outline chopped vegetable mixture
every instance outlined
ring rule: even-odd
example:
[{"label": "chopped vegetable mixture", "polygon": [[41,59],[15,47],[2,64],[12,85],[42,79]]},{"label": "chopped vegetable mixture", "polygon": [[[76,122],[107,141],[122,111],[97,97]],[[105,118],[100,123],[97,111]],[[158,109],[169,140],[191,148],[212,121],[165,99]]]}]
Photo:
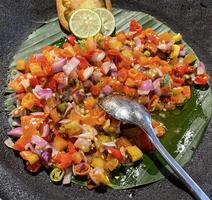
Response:
[{"label": "chopped vegetable mixture", "polygon": [[[26,161],[26,168],[31,172],[36,172],[43,166],[51,170],[50,179],[54,182],[62,182],[69,185],[72,176],[82,176],[87,179],[87,187],[91,188],[101,185],[111,186],[111,172],[123,164],[134,163],[142,160],[143,152],[154,150],[153,146],[143,131],[138,128],[130,128],[106,114],[98,105],[99,99],[114,93],[124,94],[144,105],[150,112],[171,110],[184,103],[191,98],[191,84],[204,85],[208,83],[209,77],[202,62],[198,61],[194,53],[185,51],[181,35],[166,32],[158,35],[150,28],[144,30],[136,21],[132,19],[129,32],[119,32],[113,37],[99,34],[94,37],[83,40],[78,40],[73,36],[69,36],[61,48],[54,46],[46,46],[38,53],[30,56],[27,60],[21,59],[16,63],[17,76],[9,82],[9,86],[14,92],[13,96],[16,101],[16,107],[11,114],[16,123],[14,128],[7,134],[15,140],[7,140],[6,144],[19,152],[22,159]],[[153,120],[152,124],[158,137],[165,135],[166,129],[161,122]],[[132,130],[138,134],[129,134]]]}]

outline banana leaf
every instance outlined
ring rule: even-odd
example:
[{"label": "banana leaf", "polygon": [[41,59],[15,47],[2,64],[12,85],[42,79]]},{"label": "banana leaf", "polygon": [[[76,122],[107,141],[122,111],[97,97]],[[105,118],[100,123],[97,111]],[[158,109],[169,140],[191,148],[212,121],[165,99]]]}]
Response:
[{"label": "banana leaf", "polygon": [[[188,163],[201,140],[212,114],[212,99],[211,90],[208,86],[203,88],[192,87],[192,98],[187,102],[173,111],[153,113],[153,117],[163,122],[167,128],[167,132],[164,137],[161,138],[161,142],[175,159],[183,166]],[[124,189],[149,184],[158,181],[168,175],[171,171],[167,166],[165,162],[159,154],[159,153],[155,151],[150,153],[146,153],[142,161],[132,166],[123,166],[113,172],[112,177],[112,187],[115,189]],[[57,19],[47,22],[30,35],[27,40],[23,42],[21,46],[15,55],[11,64],[9,73],[15,75],[14,66],[17,59],[22,58],[27,58],[30,54],[34,53],[44,46],[49,44],[53,44],[60,46],[65,42],[64,33],[62,32]],[[158,34],[167,31],[171,31],[169,27],[147,14],[142,12],[137,12],[119,9],[112,9],[116,20],[116,30],[119,31],[128,29],[130,20],[135,18],[145,28],[152,27]],[[13,102],[9,94],[5,104],[7,110],[11,110],[13,107]],[[77,184],[84,185],[86,180],[83,180],[79,178],[73,178],[71,181]],[[188,44],[184,42],[186,46],[186,51],[192,51]],[[8,94],[12,92],[8,90]],[[11,75],[10,74],[8,78],[9,80]]]}]

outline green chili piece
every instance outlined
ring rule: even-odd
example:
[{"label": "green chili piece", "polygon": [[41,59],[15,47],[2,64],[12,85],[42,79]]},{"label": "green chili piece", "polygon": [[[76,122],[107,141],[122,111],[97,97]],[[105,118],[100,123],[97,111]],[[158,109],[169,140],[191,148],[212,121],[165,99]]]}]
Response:
[{"label": "green chili piece", "polygon": [[50,178],[52,182],[60,182],[63,178],[65,173],[64,170],[58,168],[54,168],[51,172],[50,174]]},{"label": "green chili piece", "polygon": [[58,110],[62,113],[64,113],[68,105],[67,106],[67,102],[64,102],[58,105]]}]

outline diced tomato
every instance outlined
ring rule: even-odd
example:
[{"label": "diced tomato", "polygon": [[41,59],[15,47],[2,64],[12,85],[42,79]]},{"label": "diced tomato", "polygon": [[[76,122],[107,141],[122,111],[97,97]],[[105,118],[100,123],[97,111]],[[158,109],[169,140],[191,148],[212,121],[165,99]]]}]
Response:
[{"label": "diced tomato", "polygon": [[33,76],[29,79],[30,85],[33,89],[35,86],[39,84],[38,80],[36,76]]},{"label": "diced tomato", "polygon": [[183,89],[183,93],[189,100],[191,97],[191,93],[190,86],[184,86]]},{"label": "diced tomato", "polygon": [[66,82],[67,77],[65,73],[63,72],[58,72],[60,73],[56,73],[53,77],[53,78],[57,83],[61,84],[65,84]]},{"label": "diced tomato", "polygon": [[96,96],[100,96],[99,95],[101,91],[100,87],[96,85],[92,85],[91,87],[91,91],[92,95]]},{"label": "diced tomato", "polygon": [[74,46],[76,42],[76,37],[72,35],[68,35],[67,38],[69,42],[72,46]]},{"label": "diced tomato", "polygon": [[68,145],[68,152],[72,154],[72,153],[76,152],[76,148],[72,142],[69,142]]},{"label": "diced tomato", "polygon": [[53,158],[53,162],[60,168],[64,169],[70,167],[72,163],[72,154],[68,153],[59,153]]},{"label": "diced tomato", "polygon": [[110,37],[105,37],[103,43],[103,49],[107,50],[108,48],[109,50],[109,45]]},{"label": "diced tomato", "polygon": [[194,68],[192,66],[186,65],[184,66],[178,67],[174,69],[174,73],[178,76],[183,76],[185,74],[190,74],[194,72]]},{"label": "diced tomato", "polygon": [[135,20],[131,20],[130,25],[130,31],[132,32],[141,33],[143,29],[141,25]]},{"label": "diced tomato", "polygon": [[124,160],[123,159],[123,155],[122,155],[120,150],[115,148],[109,148],[108,151],[110,153],[117,159],[120,161]]},{"label": "diced tomato", "polygon": [[131,96],[132,97],[136,95],[136,89],[126,86],[123,87],[123,91],[127,96]]},{"label": "diced tomato", "polygon": [[48,83],[48,88],[51,88],[49,89],[54,90],[56,88],[57,84],[56,80],[54,79],[52,77]]},{"label": "diced tomato", "polygon": [[207,74],[201,74],[203,75],[199,75],[195,77],[194,83],[199,85],[203,85],[207,84],[210,78],[211,77]]},{"label": "diced tomato", "polygon": [[127,39],[126,34],[122,31],[123,32],[118,32],[116,35],[116,36],[119,41],[123,42]]},{"label": "diced tomato", "polygon": [[78,69],[84,69],[88,67],[89,65],[89,63],[86,58],[83,57],[79,55],[75,56],[78,57],[76,58],[80,60],[79,66],[78,64]]},{"label": "diced tomato", "polygon": [[154,145],[153,145],[145,132],[141,130],[139,133],[139,137],[140,135],[139,140],[142,151],[149,151],[154,150]]},{"label": "diced tomato", "polygon": [[39,60],[39,61],[45,74],[45,76],[47,76],[51,74],[52,73],[52,69],[51,65],[50,65],[45,57],[44,57],[40,59]]},{"label": "diced tomato", "polygon": [[24,78],[26,77],[22,74],[21,73],[18,77],[11,81],[10,80],[9,87],[14,90],[14,92],[18,93],[22,93],[26,91],[25,90],[21,83],[20,83],[23,78]]},{"label": "diced tomato", "polygon": [[124,82],[125,82],[128,76],[128,70],[124,68],[122,68],[122,69],[118,71],[118,80],[123,83]]},{"label": "diced tomato", "polygon": [[40,161],[37,162],[31,165],[28,163],[27,163],[26,167],[28,171],[35,173],[38,172],[38,171],[41,167],[42,166],[40,162]]},{"label": "diced tomato", "polygon": [[172,80],[180,86],[184,83],[184,79],[183,78],[172,75],[171,78],[172,76]]},{"label": "diced tomato", "polygon": [[84,74],[83,76],[84,69],[79,69],[78,68],[77,73],[79,80],[83,81],[84,79]]}]

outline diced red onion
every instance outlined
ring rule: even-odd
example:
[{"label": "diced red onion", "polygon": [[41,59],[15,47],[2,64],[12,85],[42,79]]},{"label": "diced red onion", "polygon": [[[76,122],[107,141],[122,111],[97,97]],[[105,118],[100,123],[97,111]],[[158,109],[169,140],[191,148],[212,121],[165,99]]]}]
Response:
[{"label": "diced red onion", "polygon": [[65,117],[73,107],[74,106],[70,103],[69,102],[65,112],[63,116]]},{"label": "diced red onion", "polygon": [[159,45],[157,47],[158,49],[163,50],[167,50],[171,49],[171,48],[173,45],[174,44],[173,41],[171,41],[167,43],[159,43]]},{"label": "diced red onion", "polygon": [[72,175],[72,171],[71,168],[67,168],[66,170],[65,168],[65,174],[63,180],[63,182],[61,183],[65,184],[63,185],[70,184]]},{"label": "diced red onion", "polygon": [[143,81],[140,86],[139,89],[148,91],[149,90],[153,90],[154,89],[153,84],[151,79],[150,79]]},{"label": "diced red onion", "polygon": [[41,53],[37,53],[39,54],[35,54],[36,59],[39,60],[43,58],[45,56]]},{"label": "diced red onion", "polygon": [[21,126],[20,120],[16,119],[12,119],[12,125],[13,127],[17,127]]},{"label": "diced red onion", "polygon": [[34,116],[42,116],[46,114],[43,112],[32,112],[31,115]]},{"label": "diced red onion", "polygon": [[63,70],[67,75],[71,75],[69,74],[80,64],[80,60],[75,57],[72,57],[71,60],[68,61],[66,65],[63,66]]},{"label": "diced red onion", "polygon": [[23,131],[21,127],[16,127],[18,128],[15,128],[8,132],[9,137],[10,136],[17,137],[21,137],[21,136],[23,133]]},{"label": "diced red onion", "polygon": [[203,62],[198,62],[197,65],[197,75],[200,75],[205,74],[206,70],[205,72],[205,66]]},{"label": "diced red onion", "polygon": [[113,72],[111,72],[111,76],[113,77],[117,77],[118,75],[119,74],[115,71]]},{"label": "diced red onion", "polygon": [[90,170],[89,175],[89,176],[94,183],[98,185],[102,182],[101,181],[99,177],[100,175],[105,173],[105,170],[102,168],[97,167],[95,168]]},{"label": "diced red onion", "polygon": [[179,58],[179,63],[181,63],[182,64],[184,60],[184,58],[182,57]]},{"label": "diced red onion", "polygon": [[29,143],[27,143],[24,147],[25,150],[31,150],[33,153],[35,150],[32,144],[31,143],[30,141]]},{"label": "diced red onion", "polygon": [[142,82],[138,89],[138,94],[141,95],[145,95],[149,94],[150,91],[154,89],[152,82],[152,80],[148,79],[150,80],[146,80]]},{"label": "diced red onion", "polygon": [[103,92],[107,95],[111,94],[113,91],[113,90],[110,85],[105,85],[102,89]]},{"label": "diced red onion", "polygon": [[153,81],[154,92],[159,96],[161,95],[161,91],[160,84],[161,78],[157,78],[157,79]]},{"label": "diced red onion", "polygon": [[45,147],[48,143],[48,142],[39,136],[37,135],[33,135],[31,139],[31,142],[35,144],[40,148],[41,148]]},{"label": "diced red onion", "polygon": [[101,71],[100,73],[100,70],[96,70],[93,72],[92,79],[94,82],[98,82],[103,75]]},{"label": "diced red onion", "polygon": [[122,153],[123,158],[126,158],[126,147],[125,149],[122,145],[120,148],[121,155]]},{"label": "diced red onion", "polygon": [[156,68],[155,69],[158,73],[158,75],[162,77],[163,75],[163,73],[160,69]]},{"label": "diced red onion", "polygon": [[191,80],[194,81],[195,79],[195,74],[191,74],[190,77],[191,75]]},{"label": "diced red onion", "polygon": [[117,66],[113,63],[111,63],[110,68],[111,71],[113,72],[117,72]]},{"label": "diced red onion", "polygon": [[159,86],[160,88],[160,84],[161,78],[156,78],[158,79],[154,80],[152,84],[153,84],[154,89],[158,88]]},{"label": "diced red onion", "polygon": [[63,71],[63,66],[67,63],[67,59],[61,59],[56,61],[55,61],[52,66],[53,72],[55,73]]},{"label": "diced red onion", "polygon": [[91,144],[92,144],[90,140],[83,138],[79,138],[75,141],[74,145],[76,145],[74,146],[80,149],[85,152],[88,152],[90,149]]},{"label": "diced red onion", "polygon": [[90,67],[86,68],[83,72],[83,76],[85,81],[86,80],[89,79],[93,73],[94,69],[94,67]]},{"label": "diced red onion", "polygon": [[40,85],[36,85],[36,87],[32,90],[34,95],[38,98],[41,99],[46,99],[46,100],[52,97],[52,90],[49,88],[47,88],[43,89]]},{"label": "diced red onion", "polygon": [[181,51],[180,49],[179,55],[183,57],[185,56],[186,52],[183,48]]},{"label": "diced red onion", "polygon": [[124,45],[122,48],[127,50],[131,50],[131,49],[128,45]]},{"label": "diced red onion", "polygon": [[62,89],[67,86],[63,84],[58,84],[58,89]]},{"label": "diced red onion", "polygon": [[104,74],[107,75],[110,70],[111,64],[111,62],[109,61],[105,62],[102,64],[102,69]]},{"label": "diced red onion", "polygon": [[93,62],[100,62],[104,59],[106,54],[105,53],[105,52],[101,50],[98,52],[96,52],[92,55],[91,60]]},{"label": "diced red onion", "polygon": [[49,125],[47,124],[45,124],[43,128],[42,138],[43,137],[47,137],[49,134]]},{"label": "diced red onion", "polygon": [[141,39],[139,37],[135,37],[134,40],[137,48],[141,48],[143,46],[141,42]]},{"label": "diced red onion", "polygon": [[52,152],[52,148],[47,148],[45,151],[41,152],[41,156],[42,160],[46,161],[44,162],[49,162],[51,160]]},{"label": "diced red onion", "polygon": [[107,147],[115,147],[116,145],[114,141],[110,141],[112,142],[103,142],[102,144]]},{"label": "diced red onion", "polygon": [[68,119],[64,119],[58,122],[61,124],[65,124],[70,122],[72,120]]},{"label": "diced red onion", "polygon": [[7,138],[4,142],[5,145],[10,148],[13,148],[14,143],[13,142],[11,138]]},{"label": "diced red onion", "polygon": [[73,95],[73,99],[75,103],[79,104],[83,102],[85,100],[86,96],[83,90],[80,90],[76,91]]}]

